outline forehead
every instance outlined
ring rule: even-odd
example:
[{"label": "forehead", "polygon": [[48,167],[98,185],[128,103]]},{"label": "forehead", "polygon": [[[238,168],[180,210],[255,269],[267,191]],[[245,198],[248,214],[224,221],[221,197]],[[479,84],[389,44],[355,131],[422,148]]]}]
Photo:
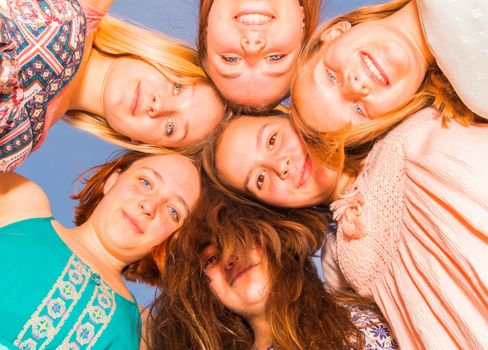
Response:
[{"label": "forehead", "polygon": [[135,171],[145,169],[159,173],[162,177],[164,182],[167,182],[169,186],[175,190],[175,192],[188,192],[187,189],[191,189],[194,193],[199,187],[199,174],[195,165],[188,159],[182,156],[169,154],[171,155],[158,155],[146,157],[135,162],[130,166],[129,170]]},{"label": "forehead", "polygon": [[188,132],[185,138],[180,144],[174,146],[186,146],[201,140],[211,133],[217,126],[224,116],[225,110],[225,106],[218,97],[216,92],[212,87],[205,85],[199,84],[194,87],[194,93],[188,104],[187,108],[189,128]]}]

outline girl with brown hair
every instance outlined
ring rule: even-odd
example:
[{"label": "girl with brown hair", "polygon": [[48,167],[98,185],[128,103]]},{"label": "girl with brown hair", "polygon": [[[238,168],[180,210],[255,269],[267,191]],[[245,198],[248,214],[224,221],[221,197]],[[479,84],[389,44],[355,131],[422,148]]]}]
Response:
[{"label": "girl with brown hair", "polygon": [[200,63],[222,95],[235,110],[252,111],[263,111],[271,109],[288,95],[292,77],[300,51],[316,27],[320,11],[320,0],[269,0],[263,1],[235,0],[231,1],[221,0],[200,0],[198,43]]},{"label": "girl with brown hair", "polygon": [[150,343],[154,349],[253,349],[257,350],[274,349],[397,349],[396,345],[390,336],[388,328],[367,302],[354,297],[336,297],[324,289],[310,256],[320,246],[326,226],[325,216],[312,210],[288,210],[281,213],[233,203],[226,198],[204,203],[195,213],[201,213],[187,222],[178,237],[170,241],[160,295],[152,307],[153,318],[149,323]]},{"label": "girl with brown hair", "polygon": [[125,284],[123,277],[153,283],[158,282],[164,258],[164,243],[183,223],[195,206],[200,194],[200,180],[197,168],[191,161],[180,155],[153,155],[131,152],[100,166],[93,168],[82,190],[74,198],[79,200],[75,215],[76,228],[66,228],[53,218],[46,194],[34,183],[14,173],[0,174],[0,247],[2,258],[0,264],[2,279],[0,287],[0,344],[8,348],[95,348],[138,349],[140,344],[141,322],[138,306]]},{"label": "girl with brown hair", "polygon": [[488,147],[488,123],[473,123],[469,128],[454,122],[447,128],[439,127],[439,113],[431,107],[420,111],[391,131],[371,149],[360,170],[352,171],[349,161],[332,165],[318,152],[310,152],[285,114],[260,117],[240,116],[222,125],[214,135],[204,151],[204,167],[208,175],[226,193],[242,203],[249,203],[253,200],[279,207],[307,207],[317,205],[328,205],[337,223],[337,235],[327,239],[323,256],[324,278],[328,286],[335,290],[342,290],[349,285],[361,296],[374,301],[388,321],[401,347],[407,349],[448,349],[459,348],[482,349],[488,342],[488,321],[486,291],[488,287],[488,187],[487,175],[488,153],[480,151]]}]

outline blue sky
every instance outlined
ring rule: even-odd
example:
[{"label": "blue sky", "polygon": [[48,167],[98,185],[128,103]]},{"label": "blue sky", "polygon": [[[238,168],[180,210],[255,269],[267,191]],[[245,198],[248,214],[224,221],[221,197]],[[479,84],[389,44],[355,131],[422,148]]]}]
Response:
[{"label": "blue sky", "polygon": [[[38,183],[46,192],[50,198],[53,216],[64,225],[69,227],[73,226],[72,222],[74,201],[70,200],[69,196],[75,192],[75,181],[78,175],[90,167],[104,162],[117,148],[98,139],[82,131],[73,128],[60,120],[50,131],[42,147],[30,157],[18,172]],[[131,20],[194,44],[197,30],[198,0],[116,0],[110,12],[122,18]],[[369,4],[387,2],[384,0],[323,0],[321,19],[324,20],[337,14],[346,12],[356,7]],[[130,284],[130,288],[140,303],[148,305],[154,294],[154,290],[145,286],[136,284]]]}]

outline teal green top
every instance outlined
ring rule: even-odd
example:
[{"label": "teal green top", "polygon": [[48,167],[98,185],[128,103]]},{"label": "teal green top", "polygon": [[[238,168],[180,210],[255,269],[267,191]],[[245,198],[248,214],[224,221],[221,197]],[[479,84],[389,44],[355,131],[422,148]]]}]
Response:
[{"label": "teal green top", "polygon": [[17,347],[23,349],[138,349],[141,331],[141,321],[137,303],[126,299],[112,290],[107,284],[70,250],[57,234],[51,222],[53,217],[27,219],[0,228],[0,349],[7,348]]}]

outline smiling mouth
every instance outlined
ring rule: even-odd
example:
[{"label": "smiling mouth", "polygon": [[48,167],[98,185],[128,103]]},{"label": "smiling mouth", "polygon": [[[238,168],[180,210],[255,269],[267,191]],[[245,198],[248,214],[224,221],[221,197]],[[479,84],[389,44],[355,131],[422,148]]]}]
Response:
[{"label": "smiling mouth", "polygon": [[123,218],[124,218],[127,223],[128,223],[132,230],[141,235],[144,233],[137,220],[130,215],[128,214],[124,211],[122,211]]},{"label": "smiling mouth", "polygon": [[248,13],[240,15],[234,17],[234,21],[235,20],[240,23],[246,25],[264,25],[269,23],[275,19],[275,17],[271,15],[267,14],[257,13]]},{"label": "smiling mouth", "polygon": [[304,186],[307,182],[310,176],[311,166],[311,161],[309,155],[306,155],[306,157],[303,164],[302,169],[297,188],[300,188]]},{"label": "smiling mouth", "polygon": [[363,64],[364,67],[369,71],[370,75],[375,82],[380,85],[386,87],[390,86],[389,80],[388,78],[380,66],[375,62],[373,58],[366,53],[362,52],[361,53],[361,60]]},{"label": "smiling mouth", "polygon": [[139,103],[140,89],[140,82],[139,82],[136,87],[132,95],[131,108],[131,112],[133,116],[134,116],[137,109]]}]

